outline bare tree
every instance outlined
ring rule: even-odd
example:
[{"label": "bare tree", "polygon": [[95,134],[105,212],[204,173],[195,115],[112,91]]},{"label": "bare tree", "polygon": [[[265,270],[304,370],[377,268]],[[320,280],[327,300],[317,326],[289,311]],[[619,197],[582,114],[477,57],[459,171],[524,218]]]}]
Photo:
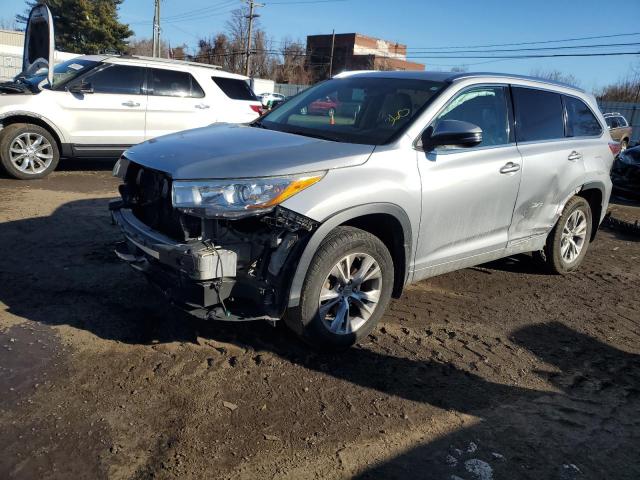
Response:
[{"label": "bare tree", "polygon": [[564,73],[558,70],[550,70],[536,69],[531,71],[531,76],[553,81],[560,82],[579,87],[580,83],[574,75]]},{"label": "bare tree", "polygon": [[[143,38],[137,38],[130,41],[128,45],[127,53],[131,55],[152,56],[152,47],[153,43],[151,39]],[[166,41],[161,40],[161,52],[167,52],[169,47]]]},{"label": "bare tree", "polygon": [[636,103],[640,102],[640,74],[629,74],[616,82],[601,89],[596,95],[597,99],[600,101],[614,101]]}]

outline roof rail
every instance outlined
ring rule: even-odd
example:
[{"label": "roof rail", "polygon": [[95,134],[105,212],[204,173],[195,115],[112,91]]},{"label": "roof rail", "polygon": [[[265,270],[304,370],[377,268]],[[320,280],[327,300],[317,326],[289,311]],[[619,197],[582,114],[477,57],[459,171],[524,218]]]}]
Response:
[{"label": "roof rail", "polygon": [[127,58],[153,62],[172,64],[183,64],[200,67],[213,69],[218,70],[222,69],[222,66],[208,64],[189,61],[185,60],[169,59],[156,57],[152,57],[137,55],[124,54],[117,56],[120,58],[127,59]]}]

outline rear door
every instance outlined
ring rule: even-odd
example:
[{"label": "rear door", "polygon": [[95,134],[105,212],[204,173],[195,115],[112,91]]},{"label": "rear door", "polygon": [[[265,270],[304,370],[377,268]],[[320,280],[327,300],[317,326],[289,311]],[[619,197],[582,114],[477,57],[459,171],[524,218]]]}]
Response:
[{"label": "rear door", "polygon": [[59,104],[71,121],[66,127],[70,133],[70,141],[79,153],[110,156],[128,147],[144,141],[145,121],[145,114],[147,98],[143,91],[145,70],[143,66],[113,64],[108,63],[73,82],[73,85],[81,82],[92,89],[94,93],[72,93],[68,91],[60,91]]},{"label": "rear door", "polygon": [[148,97],[145,138],[149,139],[178,131],[205,126],[215,122],[215,116],[211,99],[205,93],[202,87],[190,72],[184,70],[153,65],[148,67],[147,89]]},{"label": "rear door", "polygon": [[583,132],[593,130],[594,124],[579,126],[580,121],[573,127],[566,124],[565,98],[569,99],[570,107],[569,112],[575,122],[575,115],[583,116],[582,107],[574,104],[570,97],[564,97],[558,92],[529,87],[513,86],[512,92],[516,122],[516,138],[522,158],[522,179],[509,236],[510,242],[517,242],[535,235],[546,235],[553,226],[564,205],[576,188],[582,185],[585,170],[584,161],[590,155],[594,137],[585,139]]}]

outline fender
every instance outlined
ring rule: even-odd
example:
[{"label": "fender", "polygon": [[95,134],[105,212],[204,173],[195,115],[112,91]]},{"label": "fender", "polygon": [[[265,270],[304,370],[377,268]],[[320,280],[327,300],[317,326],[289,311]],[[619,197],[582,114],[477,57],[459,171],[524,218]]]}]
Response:
[{"label": "fender", "polygon": [[602,209],[599,221],[600,224],[606,215],[607,211],[606,207],[609,202],[609,199],[606,194],[607,190],[605,184],[601,181],[591,181],[584,184],[580,190],[581,191],[591,189],[597,189],[600,191],[602,198]]},{"label": "fender", "polygon": [[47,118],[31,111],[11,111],[1,114],[0,115],[0,123],[7,118],[18,116],[23,117],[28,117],[37,119],[43,122],[50,127],[52,131],[56,134],[59,140],[62,145],[68,143],[66,137],[58,127],[56,127],[54,123]]},{"label": "fender", "polygon": [[354,218],[374,214],[389,214],[399,221],[403,229],[404,237],[405,263],[404,284],[407,282],[410,269],[412,246],[412,232],[410,220],[405,211],[397,205],[390,203],[371,203],[348,208],[337,213],[325,219],[309,240],[299,259],[291,284],[288,305],[290,309],[299,305],[302,288],[311,260],[325,237],[335,228]]}]

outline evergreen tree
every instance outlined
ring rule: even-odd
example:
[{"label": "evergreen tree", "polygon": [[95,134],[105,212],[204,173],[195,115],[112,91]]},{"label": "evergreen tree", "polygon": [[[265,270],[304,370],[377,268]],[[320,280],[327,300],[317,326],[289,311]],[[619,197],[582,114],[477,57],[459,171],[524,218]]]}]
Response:
[{"label": "evergreen tree", "polygon": [[28,11],[35,5],[39,3],[46,3],[51,10],[54,22],[56,50],[85,54],[108,53],[121,53],[127,51],[127,45],[126,41],[133,33],[127,24],[120,23],[118,17],[118,9],[124,0],[43,0],[39,1],[27,0],[28,9],[25,15],[17,15],[17,22],[24,24],[28,21]]}]

